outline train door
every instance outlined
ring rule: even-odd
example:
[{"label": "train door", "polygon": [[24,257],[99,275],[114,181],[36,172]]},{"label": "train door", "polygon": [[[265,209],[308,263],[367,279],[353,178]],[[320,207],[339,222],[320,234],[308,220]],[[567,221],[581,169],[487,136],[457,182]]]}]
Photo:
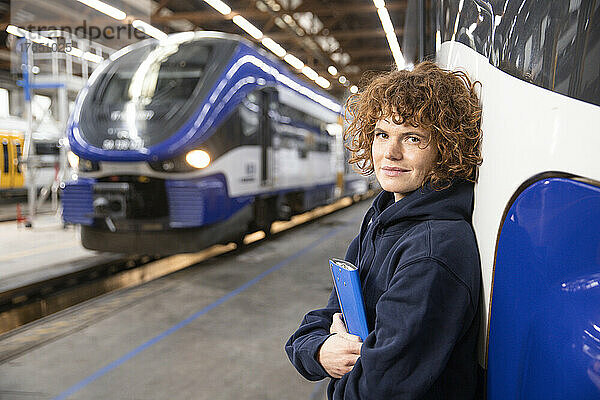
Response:
[{"label": "train door", "polygon": [[274,167],[275,159],[275,152],[273,148],[273,131],[270,113],[276,105],[276,100],[277,92],[271,89],[266,89],[261,91],[261,99],[259,131],[259,144],[261,149],[260,154],[260,178],[261,186],[273,186],[275,182],[275,171]]},{"label": "train door", "polygon": [[22,166],[18,163],[22,155],[24,142],[24,138],[15,136],[12,140],[14,153],[13,164],[13,173],[12,177],[13,181],[13,188],[20,188],[24,186],[24,178]]},{"label": "train door", "polygon": [[10,156],[10,137],[5,135],[0,135],[0,150],[1,154],[0,161],[0,189],[7,189],[12,187],[11,167]]},{"label": "train door", "polygon": [[24,184],[24,180],[22,168],[18,163],[18,159],[22,155],[23,139],[17,135],[9,134],[2,134],[0,137],[0,189],[8,189],[21,188]]}]

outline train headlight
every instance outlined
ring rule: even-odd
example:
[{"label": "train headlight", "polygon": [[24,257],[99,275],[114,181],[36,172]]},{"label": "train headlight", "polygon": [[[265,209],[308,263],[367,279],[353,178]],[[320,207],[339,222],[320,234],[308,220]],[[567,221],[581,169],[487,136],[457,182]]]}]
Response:
[{"label": "train headlight", "polygon": [[210,155],[206,152],[202,150],[193,150],[188,152],[185,158],[187,163],[191,166],[195,168],[201,169],[206,167],[210,164],[211,158],[210,160]]},{"label": "train headlight", "polygon": [[70,150],[67,154],[67,158],[70,165],[72,169],[76,170],[78,168],[79,164],[79,157],[71,151]]}]

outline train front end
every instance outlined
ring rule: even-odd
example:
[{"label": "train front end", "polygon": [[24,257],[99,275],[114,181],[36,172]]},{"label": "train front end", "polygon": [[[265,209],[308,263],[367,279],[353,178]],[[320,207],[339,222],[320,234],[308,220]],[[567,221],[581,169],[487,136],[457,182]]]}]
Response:
[{"label": "train front end", "polygon": [[69,125],[70,162],[77,172],[74,180],[65,184],[63,190],[63,218],[66,223],[81,224],[82,246],[94,250],[142,254],[169,254],[192,251],[239,236],[249,217],[250,199],[229,197],[224,175],[210,168],[211,152],[202,145],[227,113],[236,96],[229,88],[236,83],[236,74],[253,74],[253,71],[232,70],[232,59],[240,49],[240,43],[224,34],[191,33],[172,35],[166,40],[148,40],[128,47],[116,53],[96,71],[78,97]]}]

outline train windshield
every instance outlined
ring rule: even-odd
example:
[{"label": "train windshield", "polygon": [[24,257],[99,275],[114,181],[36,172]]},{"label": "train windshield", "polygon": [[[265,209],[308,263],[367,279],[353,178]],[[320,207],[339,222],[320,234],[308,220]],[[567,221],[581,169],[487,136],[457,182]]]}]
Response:
[{"label": "train windshield", "polygon": [[219,44],[203,41],[190,41],[182,43],[151,44],[135,49],[120,57],[105,70],[93,84],[82,108],[81,119],[81,132],[86,141],[92,145],[107,150],[137,150],[155,145],[171,136],[193,115],[199,102],[205,97],[210,85],[212,75],[216,73],[223,52],[219,51],[221,57],[214,56]]}]

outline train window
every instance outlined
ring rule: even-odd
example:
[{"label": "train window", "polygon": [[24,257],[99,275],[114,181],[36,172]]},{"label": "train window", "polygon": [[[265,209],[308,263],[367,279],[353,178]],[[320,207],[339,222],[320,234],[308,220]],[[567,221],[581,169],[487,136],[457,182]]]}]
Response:
[{"label": "train window", "polygon": [[3,171],[5,174],[9,172],[9,155],[8,150],[9,152],[8,146],[8,142],[4,139],[2,143],[3,157]]},{"label": "train window", "polygon": [[[212,52],[212,47],[199,45],[193,42],[179,45],[172,48],[167,47],[161,52],[147,46],[124,56],[112,67],[113,71],[106,72],[102,78],[94,97],[96,101],[102,104],[119,105],[132,101],[136,101],[147,108],[154,106],[163,106],[169,102],[175,102],[179,105],[190,97],[203,76],[206,66],[209,62]],[[149,62],[140,63],[140,59]]]},{"label": "train window", "polygon": [[242,138],[243,144],[258,144],[257,139],[257,133],[260,121],[260,93],[252,92],[243,100],[239,108],[241,124],[241,131],[243,136]]},{"label": "train window", "polygon": [[56,142],[36,142],[35,145],[35,153],[38,155],[59,155],[59,150],[58,143]]},{"label": "train window", "polygon": [[513,1],[506,1],[504,5],[506,11],[496,30],[495,47],[498,54],[498,66],[506,72],[514,76],[550,90],[600,106],[600,28],[600,24],[596,23],[600,18],[600,2],[590,0],[551,2],[538,0],[524,3],[521,8]]},{"label": "train window", "polygon": [[279,111],[280,115],[292,121],[289,122],[308,128],[312,130],[321,131],[321,126],[324,122],[312,116],[297,109],[292,107],[285,104],[279,104]]},{"label": "train window", "polygon": [[492,64],[505,72],[535,85],[593,104],[600,105],[600,24],[594,23],[600,19],[600,2],[593,0],[559,1],[534,0],[530,1],[516,0],[492,0],[485,2],[474,0],[440,2],[438,10],[438,27],[442,41],[455,40],[465,44],[487,57]]},{"label": "train window", "polygon": [[154,43],[137,48],[120,57],[102,73],[91,87],[82,107],[80,122],[81,132],[87,142],[96,147],[108,150],[136,150],[153,146],[165,140],[179,131],[184,123],[192,117],[213,86],[213,83],[203,84],[218,76],[230,57],[235,43],[220,41],[194,41],[177,44],[166,44],[160,46]]},{"label": "train window", "polygon": [[229,151],[241,145],[242,143],[242,135],[241,130],[240,115],[238,111],[234,111],[217,129],[207,140],[199,146],[206,151],[210,154],[212,161]]},{"label": "train window", "polygon": [[464,44],[470,47],[486,57],[490,56],[492,47],[493,17],[493,11],[489,5],[484,2],[475,0],[466,0],[461,2],[455,1],[447,1],[438,3],[440,10],[438,14],[439,21],[438,22],[441,26],[441,41],[456,41]]},{"label": "train window", "polygon": [[8,90],[4,88],[0,88],[0,117],[5,118],[9,117],[10,114],[9,109],[10,111],[9,102],[9,94]]}]

